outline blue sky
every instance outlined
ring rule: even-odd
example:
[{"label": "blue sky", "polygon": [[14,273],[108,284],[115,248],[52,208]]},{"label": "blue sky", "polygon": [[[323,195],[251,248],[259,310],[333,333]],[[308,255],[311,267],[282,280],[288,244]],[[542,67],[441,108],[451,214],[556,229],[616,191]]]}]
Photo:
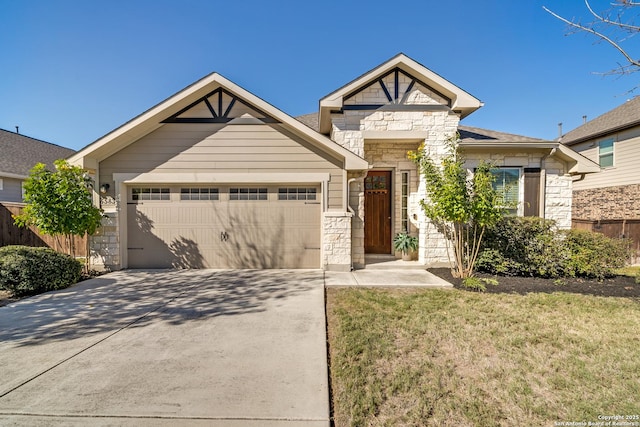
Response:
[{"label": "blue sky", "polygon": [[[401,51],[483,101],[485,106],[464,120],[463,124],[547,139],[557,138],[559,121],[566,132],[581,124],[583,115],[593,118],[617,106],[636,94],[627,92],[637,86],[638,75],[604,77],[595,73],[611,70],[622,58],[616,51],[585,34],[566,35],[566,26],[542,10],[543,4],[566,17],[587,17],[587,10],[581,0],[467,0],[449,1],[423,0],[387,1],[323,0],[319,1],[117,0],[0,0],[0,127],[14,132],[17,124],[23,134],[78,150],[214,70],[294,117],[317,110],[319,99]],[[595,10],[606,10],[610,0],[592,0]],[[637,52],[639,39],[625,41],[627,49]]]}]

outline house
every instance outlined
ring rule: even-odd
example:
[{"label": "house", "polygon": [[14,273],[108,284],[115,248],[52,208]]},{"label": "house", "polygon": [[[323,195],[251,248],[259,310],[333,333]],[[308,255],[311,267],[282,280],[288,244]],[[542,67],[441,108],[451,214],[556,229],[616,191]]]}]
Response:
[{"label": "house", "polygon": [[321,268],[346,271],[366,265],[366,254],[393,255],[392,237],[403,230],[419,236],[418,262],[431,266],[448,261],[445,241],[418,206],[426,191],[414,164],[407,159],[407,151],[417,149],[423,142],[430,155],[438,158],[446,152],[446,140],[458,132],[471,170],[482,158],[496,162],[499,188],[518,204],[517,214],[555,218],[561,227],[570,227],[572,177],[599,170],[598,166],[560,143],[461,126],[459,121],[483,106],[477,98],[401,53],[319,100],[319,112],[295,119],[217,73],[206,76],[76,153],[69,160],[89,170],[98,182],[95,200],[104,208],[107,219],[92,244],[94,267],[107,269],[168,267],[213,268]]},{"label": "house", "polygon": [[0,202],[14,202],[19,203],[23,202],[22,185],[23,181],[27,178],[31,169],[38,162],[43,163],[52,168],[55,160],[67,158],[75,151],[47,142],[2,129],[0,129]]},{"label": "house", "polygon": [[601,172],[597,174],[581,176],[573,181],[573,220],[589,220],[593,221],[610,220],[640,219],[640,169],[637,162],[640,157],[640,97],[635,97],[616,108],[582,125],[562,136],[560,140],[563,144],[599,164]]}]

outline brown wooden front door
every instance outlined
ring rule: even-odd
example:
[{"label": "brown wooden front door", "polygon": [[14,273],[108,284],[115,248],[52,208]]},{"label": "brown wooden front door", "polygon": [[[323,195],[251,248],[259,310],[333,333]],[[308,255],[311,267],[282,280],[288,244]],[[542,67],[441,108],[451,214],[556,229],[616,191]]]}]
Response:
[{"label": "brown wooden front door", "polygon": [[365,245],[365,253],[384,254],[391,254],[391,172],[387,171],[370,171],[365,179],[365,235],[364,239]]}]

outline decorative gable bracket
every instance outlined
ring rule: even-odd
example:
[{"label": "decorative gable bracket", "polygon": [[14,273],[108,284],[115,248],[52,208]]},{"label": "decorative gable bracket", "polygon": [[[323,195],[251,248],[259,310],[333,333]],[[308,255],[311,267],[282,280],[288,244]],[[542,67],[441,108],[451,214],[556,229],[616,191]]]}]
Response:
[{"label": "decorative gable bracket", "polygon": [[[249,104],[225,89],[221,87],[219,87],[161,122],[164,123],[228,123],[234,120],[241,120],[245,118],[243,115],[232,114],[235,104],[241,104],[249,110],[253,119],[261,123],[279,123],[281,122],[254,106]],[[198,110],[204,112],[205,116],[184,114],[202,105],[203,103],[206,109],[202,108]]]}]

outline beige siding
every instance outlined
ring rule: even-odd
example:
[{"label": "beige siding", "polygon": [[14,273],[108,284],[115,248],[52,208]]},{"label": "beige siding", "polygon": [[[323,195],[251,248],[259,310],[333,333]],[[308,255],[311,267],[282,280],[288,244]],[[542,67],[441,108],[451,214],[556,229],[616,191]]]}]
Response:
[{"label": "beige siding", "polygon": [[[638,159],[640,159],[640,127],[631,130],[610,135],[615,138],[614,149],[614,166],[611,168],[602,169],[600,173],[588,174],[583,180],[575,181],[573,186],[574,190],[582,190],[592,188],[599,188],[617,186],[623,186],[640,183],[640,169],[638,166]],[[584,142],[571,147],[576,151],[588,158],[598,163],[598,147],[597,142],[604,138]]]},{"label": "beige siding", "polygon": [[15,202],[22,202],[22,188],[21,186],[22,180],[12,178],[0,177],[1,182],[2,180],[2,184],[0,187],[0,201]]},{"label": "beige siding", "polygon": [[330,173],[328,209],[341,209],[343,204],[343,174],[340,162],[298,137],[283,130],[281,126],[264,124],[260,125],[182,124],[165,124],[161,128],[142,138],[100,163],[100,183],[111,182],[112,192],[114,187],[112,177],[114,173],[146,173],[150,172],[171,173],[198,172],[243,173]]}]

